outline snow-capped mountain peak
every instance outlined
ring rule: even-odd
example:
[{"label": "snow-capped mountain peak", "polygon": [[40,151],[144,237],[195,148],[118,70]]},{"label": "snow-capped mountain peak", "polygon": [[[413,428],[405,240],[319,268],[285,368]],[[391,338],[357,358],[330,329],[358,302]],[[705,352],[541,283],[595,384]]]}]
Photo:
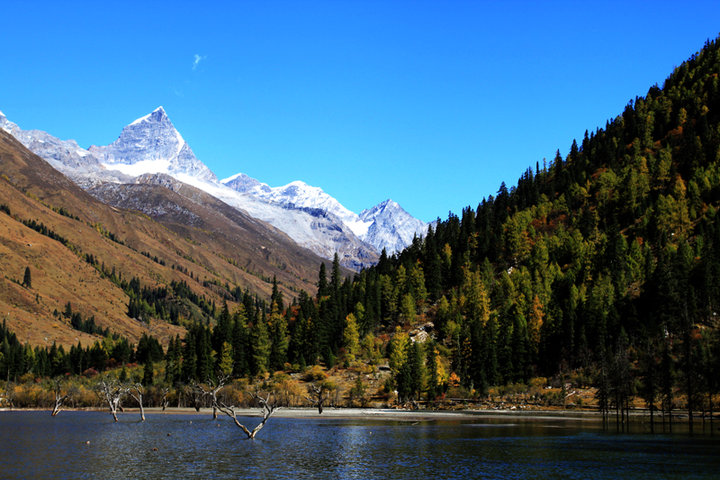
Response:
[{"label": "snow-capped mountain peak", "polygon": [[390,199],[388,199],[373,207],[362,211],[359,216],[362,221],[369,225],[363,240],[375,246],[379,250],[386,249],[387,253],[391,254],[401,250],[412,243],[414,236],[422,237],[427,233],[428,225],[410,215],[397,203]]},{"label": "snow-capped mountain peak", "polygon": [[13,134],[13,130],[18,129],[17,125],[12,122],[9,121],[2,111],[0,111],[0,128],[4,129],[7,133]]},{"label": "snow-capped mountain peak", "polygon": [[379,215],[385,213],[396,212],[400,213],[401,212],[406,213],[399,204],[395,202],[391,199],[386,199],[386,200],[369,209],[363,210],[359,216],[364,220],[373,219]]},{"label": "snow-capped mountain peak", "polygon": [[88,151],[80,147],[75,140],[61,140],[41,130],[23,130],[16,124],[8,120],[4,114],[0,111],[0,128],[11,134],[26,147],[47,161],[55,168],[77,181],[80,177],[92,172],[102,169],[96,158]]},{"label": "snow-capped mountain peak", "polygon": [[107,169],[117,170],[128,175],[135,176],[150,173],[184,174],[204,180],[217,180],[209,168],[196,158],[189,146],[173,125],[162,105],[149,114],[137,119],[125,127],[116,141],[104,147],[93,146],[88,150],[94,154]]},{"label": "snow-capped mountain peak", "polygon": [[167,118],[167,115],[163,107],[164,106],[160,106],[152,112],[133,121],[128,125],[135,125],[140,124],[147,121],[151,121],[151,117],[155,116],[155,121],[160,121],[164,118]]},{"label": "snow-capped mountain peak", "polygon": [[222,180],[219,182],[238,192],[243,193],[257,188],[258,189],[268,192],[271,190],[269,186],[243,173],[239,173]]}]

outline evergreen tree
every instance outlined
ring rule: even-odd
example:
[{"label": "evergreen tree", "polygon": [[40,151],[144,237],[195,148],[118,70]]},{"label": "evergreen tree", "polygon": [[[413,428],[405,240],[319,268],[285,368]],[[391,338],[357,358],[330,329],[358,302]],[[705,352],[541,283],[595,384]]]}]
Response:
[{"label": "evergreen tree", "polygon": [[250,362],[248,357],[248,353],[250,349],[250,341],[247,332],[247,327],[245,310],[245,306],[241,304],[235,312],[233,316],[232,345],[232,352],[233,364],[232,373],[234,377],[242,377],[250,372]]},{"label": "evergreen tree", "polygon": [[151,361],[147,361],[144,366],[143,373],[142,382],[141,380],[142,385],[147,386],[151,386],[154,382],[154,373],[153,364]]},{"label": "evergreen tree", "polygon": [[22,285],[30,289],[32,288],[31,272],[29,266],[27,266],[24,272],[24,276]]},{"label": "evergreen tree", "polygon": [[287,360],[287,355],[289,346],[288,325],[287,319],[280,313],[277,305],[274,302],[271,306],[271,312],[269,322],[269,329],[271,346],[269,360],[269,366],[274,370],[280,370],[284,368],[284,365]]},{"label": "evergreen tree", "polygon": [[329,290],[325,263],[321,261],[318,279],[318,287],[317,298],[320,299],[325,296],[329,294]]},{"label": "evergreen tree", "polygon": [[251,327],[251,371],[253,375],[258,375],[267,372],[269,367],[269,359],[271,351],[271,344],[265,314],[263,311],[262,318],[257,320]]}]

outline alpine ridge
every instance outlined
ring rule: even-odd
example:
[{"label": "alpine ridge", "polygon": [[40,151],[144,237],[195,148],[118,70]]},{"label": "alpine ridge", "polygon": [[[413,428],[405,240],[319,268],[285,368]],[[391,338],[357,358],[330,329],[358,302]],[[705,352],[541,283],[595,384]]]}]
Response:
[{"label": "alpine ridge", "polygon": [[399,204],[389,199],[371,208],[365,210],[359,215],[349,210],[320,188],[309,185],[301,181],[295,181],[281,187],[271,187],[242,173],[220,181],[225,185],[239,192],[249,194],[271,203],[291,208],[319,209],[336,216],[360,239],[373,247],[378,253],[385,249],[388,254],[397,253],[410,244],[415,236],[421,237],[426,234],[429,225],[409,215]]},{"label": "alpine ridge", "polygon": [[[287,234],[297,243],[328,259],[338,254],[342,265],[357,270],[375,264],[382,249],[392,254],[410,244],[414,236],[422,236],[427,230],[427,225],[412,217],[399,207],[392,209],[373,207],[370,212],[388,212],[384,214],[363,217],[349,210],[321,189],[299,181],[273,188],[244,174],[239,174],[222,181],[198,158],[174,126],[162,106],[135,120],[125,127],[114,142],[106,146],[92,146],[86,150],[72,140],[61,140],[41,130],[22,130],[0,113],[0,126],[26,146],[85,189],[98,195],[109,190],[101,187],[105,184],[135,184],[140,176],[151,174],[167,174],[179,181],[201,190],[228,204],[272,225]],[[135,203],[123,196],[130,204]]]}]

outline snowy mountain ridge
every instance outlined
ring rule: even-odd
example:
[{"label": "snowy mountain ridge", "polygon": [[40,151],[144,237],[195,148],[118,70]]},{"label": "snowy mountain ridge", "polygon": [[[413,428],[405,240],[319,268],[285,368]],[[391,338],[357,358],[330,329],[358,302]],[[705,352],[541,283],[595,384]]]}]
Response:
[{"label": "snowy mountain ridge", "polygon": [[324,258],[332,258],[337,251],[342,264],[356,270],[375,263],[381,250],[386,249],[389,255],[410,244],[414,235],[424,235],[428,225],[412,217],[395,203],[389,200],[358,215],[346,208],[320,188],[298,181],[279,187],[271,187],[244,174],[238,174],[220,181],[210,169],[196,157],[187,143],[173,125],[162,106],[152,112],[135,120],[124,127],[118,139],[106,146],[92,146],[86,151],[73,140],[60,140],[45,132],[37,130],[23,130],[8,120],[0,111],[0,127],[9,132],[27,147],[84,188],[90,189],[104,183],[137,183],[140,176],[151,174],[167,174],[179,181],[200,189],[230,205],[272,225]]},{"label": "snowy mountain ridge", "polygon": [[357,236],[380,252],[385,249],[389,255],[401,250],[410,244],[415,236],[423,236],[427,231],[428,225],[410,215],[395,202],[389,199],[358,215],[345,207],[333,197],[324,192],[321,188],[312,186],[300,181],[295,181],[283,186],[271,187],[241,173],[222,180],[221,183],[240,192],[249,194],[267,201],[267,202],[292,208],[318,208],[336,216]]}]

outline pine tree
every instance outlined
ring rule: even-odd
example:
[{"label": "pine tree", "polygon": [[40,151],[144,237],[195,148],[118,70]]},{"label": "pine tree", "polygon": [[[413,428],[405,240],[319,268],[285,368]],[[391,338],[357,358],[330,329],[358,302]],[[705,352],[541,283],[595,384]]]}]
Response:
[{"label": "pine tree", "polygon": [[320,267],[318,279],[318,287],[317,298],[320,299],[329,294],[328,282],[326,272],[326,267],[324,262],[321,262]]},{"label": "pine tree", "polygon": [[22,285],[26,287],[27,288],[32,288],[31,272],[29,266],[27,266],[24,272],[24,277]]},{"label": "pine tree", "polygon": [[197,370],[197,349],[196,345],[197,341],[196,336],[196,328],[190,328],[184,338],[184,341],[182,359],[182,377],[183,381],[188,382],[198,379]]},{"label": "pine tree", "polygon": [[388,349],[389,365],[393,375],[397,376],[400,369],[405,363],[407,358],[407,348],[409,341],[408,335],[398,326],[389,344]]},{"label": "pine tree", "polygon": [[278,286],[277,280],[276,276],[273,276],[272,286],[272,291],[270,301],[271,305],[275,303],[279,312],[283,312],[285,308],[284,307],[283,297],[282,292],[279,291]]},{"label": "pine tree", "polygon": [[218,359],[216,368],[220,374],[229,376],[233,371],[233,366],[232,347],[229,342],[224,342],[219,352],[217,352],[217,357]]},{"label": "pine tree", "polygon": [[331,294],[337,295],[339,292],[342,278],[341,277],[339,259],[337,252],[334,254],[331,275],[330,284]]},{"label": "pine tree", "polygon": [[154,372],[153,365],[152,361],[147,361],[144,366],[142,379],[141,383],[145,386],[149,386],[153,384],[154,380]]},{"label": "pine tree", "polygon": [[262,317],[254,323],[251,329],[251,350],[252,354],[251,358],[252,362],[251,365],[253,375],[261,374],[267,372],[269,367],[269,360],[271,349],[271,344],[266,321],[265,313],[263,311]]},{"label": "pine tree", "polygon": [[245,307],[242,303],[235,312],[233,316],[232,345],[232,349],[233,367],[232,372],[234,377],[242,377],[250,372],[250,363],[248,357],[248,352],[250,348],[249,338],[247,332],[247,328]]},{"label": "pine tree", "polygon": [[287,355],[289,344],[288,327],[288,323],[285,317],[280,312],[277,305],[274,302],[271,306],[271,311],[269,323],[269,330],[271,345],[269,364],[273,370],[282,370],[287,360]]}]

